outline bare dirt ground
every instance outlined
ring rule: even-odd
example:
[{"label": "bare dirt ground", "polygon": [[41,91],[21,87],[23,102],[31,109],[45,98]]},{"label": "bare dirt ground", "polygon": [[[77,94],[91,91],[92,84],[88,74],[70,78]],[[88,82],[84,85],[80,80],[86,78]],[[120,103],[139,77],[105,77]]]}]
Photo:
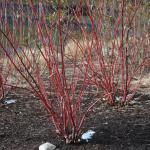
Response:
[{"label": "bare dirt ground", "polygon": [[110,106],[104,102],[99,102],[87,118],[87,122],[83,128],[83,132],[91,129],[97,132],[96,133],[92,141],[88,143],[84,144],[72,145],[67,145],[58,138],[55,133],[51,122],[49,116],[41,104],[39,100],[32,95],[29,91],[22,89],[12,89],[10,93],[5,97],[8,99],[14,99],[17,101],[13,104],[3,104],[3,102],[0,102],[0,150],[38,150],[39,145],[45,142],[50,142],[57,146],[59,150],[117,150],[150,150],[150,80],[148,80],[149,76],[147,76],[145,82],[144,86],[141,86],[137,93],[137,100],[129,105],[122,107],[114,106]]}]

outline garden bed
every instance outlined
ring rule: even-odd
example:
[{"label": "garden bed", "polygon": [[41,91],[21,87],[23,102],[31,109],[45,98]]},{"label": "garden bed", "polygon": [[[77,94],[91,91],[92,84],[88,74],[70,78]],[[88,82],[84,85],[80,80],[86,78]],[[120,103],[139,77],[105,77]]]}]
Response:
[{"label": "garden bed", "polygon": [[91,142],[75,145],[67,145],[59,139],[56,135],[52,124],[49,120],[48,114],[37,98],[33,96],[30,92],[24,89],[16,88],[11,90],[8,94],[6,98],[16,100],[16,102],[12,104],[6,104],[0,103],[0,139],[1,143],[0,146],[0,150],[38,150],[39,145],[45,142],[50,142],[58,147],[59,150],[111,150],[146,150],[150,149],[150,88],[148,87],[143,88],[145,89],[141,89],[137,92],[138,98],[132,103],[123,107],[117,106],[110,106],[102,101],[96,105],[90,114],[87,118],[87,122],[83,129],[83,133],[90,129],[91,129],[97,132]]}]

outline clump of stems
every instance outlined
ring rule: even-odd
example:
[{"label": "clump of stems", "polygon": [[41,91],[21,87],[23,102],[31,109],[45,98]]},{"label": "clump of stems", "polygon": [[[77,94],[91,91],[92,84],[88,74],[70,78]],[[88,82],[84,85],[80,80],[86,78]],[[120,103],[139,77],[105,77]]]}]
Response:
[{"label": "clump of stems", "polygon": [[[89,104],[85,109],[82,105],[82,101],[85,100],[84,97],[88,83],[88,73],[89,69],[88,65],[84,64],[82,58],[79,63],[76,55],[71,60],[66,56],[64,55],[64,51],[65,39],[67,35],[67,30],[63,27],[61,23],[62,15],[62,10],[58,8],[57,16],[57,20],[51,18],[51,22],[48,22],[46,17],[45,6],[43,5],[43,1],[39,1],[41,10],[40,11],[40,16],[32,0],[29,1],[31,14],[26,17],[29,21],[28,28],[32,27],[36,30],[37,34],[37,38],[34,43],[30,44],[27,40],[23,48],[19,40],[15,34],[11,34],[12,29],[9,25],[9,23],[5,24],[7,26],[6,30],[0,29],[0,32],[7,41],[7,46],[4,45],[2,41],[0,41],[0,46],[11,63],[14,67],[14,68],[23,78],[28,84],[28,88],[34,92],[34,93],[40,100],[44,105],[50,116],[55,128],[57,134],[64,139],[66,143],[76,143],[80,137],[82,127],[87,114],[91,109],[99,100],[89,102]],[[40,64],[36,58],[36,52],[38,51],[42,60]],[[43,74],[43,70],[40,65],[44,65],[46,67],[44,76]],[[19,14],[21,18],[25,15],[23,9]],[[33,18],[35,21],[34,26],[30,26]],[[7,51],[9,46],[13,51]],[[61,6],[61,1],[59,1],[58,6],[59,7]],[[55,40],[53,37],[55,33],[57,35]],[[21,24],[25,25],[22,18]],[[27,55],[26,51],[28,51],[28,55]],[[20,6],[22,6],[20,2]],[[17,28],[17,22],[16,25]]]}]

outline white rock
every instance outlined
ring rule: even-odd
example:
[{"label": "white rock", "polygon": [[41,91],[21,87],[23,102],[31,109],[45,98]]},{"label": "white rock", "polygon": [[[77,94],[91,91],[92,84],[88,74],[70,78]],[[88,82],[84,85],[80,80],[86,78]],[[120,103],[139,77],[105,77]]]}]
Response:
[{"label": "white rock", "polygon": [[12,99],[8,100],[6,100],[5,99],[4,104],[11,104],[16,103],[16,100]]},{"label": "white rock", "polygon": [[53,150],[57,147],[56,146],[48,142],[45,143],[39,146],[39,150]]},{"label": "white rock", "polygon": [[116,97],[116,101],[119,102],[121,98],[122,97]]},{"label": "white rock", "polygon": [[92,139],[94,134],[95,134],[95,131],[89,130],[88,131],[84,133],[81,137],[81,139],[86,141],[87,142]]},{"label": "white rock", "polygon": [[133,100],[128,103],[132,105],[139,104],[141,103],[135,100]]}]

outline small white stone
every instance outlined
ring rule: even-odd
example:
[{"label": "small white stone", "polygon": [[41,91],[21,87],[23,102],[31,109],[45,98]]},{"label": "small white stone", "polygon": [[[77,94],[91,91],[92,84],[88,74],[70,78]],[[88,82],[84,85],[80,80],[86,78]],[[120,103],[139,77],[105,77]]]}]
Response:
[{"label": "small white stone", "polygon": [[108,122],[105,122],[102,124],[107,125],[108,125]]},{"label": "small white stone", "polygon": [[88,131],[84,133],[81,137],[81,139],[86,141],[87,142],[92,139],[94,134],[95,134],[95,131],[89,130]]},{"label": "small white stone", "polygon": [[48,142],[45,143],[39,146],[39,150],[53,150],[57,147],[56,146]]},{"label": "small white stone", "polygon": [[12,99],[8,99],[10,100],[6,100],[5,99],[4,104],[11,104],[16,103],[16,100]]},{"label": "small white stone", "polygon": [[133,100],[128,103],[132,105],[138,104],[141,103],[135,100]]},{"label": "small white stone", "polygon": [[119,102],[120,101],[120,97],[116,97],[116,101]]}]

